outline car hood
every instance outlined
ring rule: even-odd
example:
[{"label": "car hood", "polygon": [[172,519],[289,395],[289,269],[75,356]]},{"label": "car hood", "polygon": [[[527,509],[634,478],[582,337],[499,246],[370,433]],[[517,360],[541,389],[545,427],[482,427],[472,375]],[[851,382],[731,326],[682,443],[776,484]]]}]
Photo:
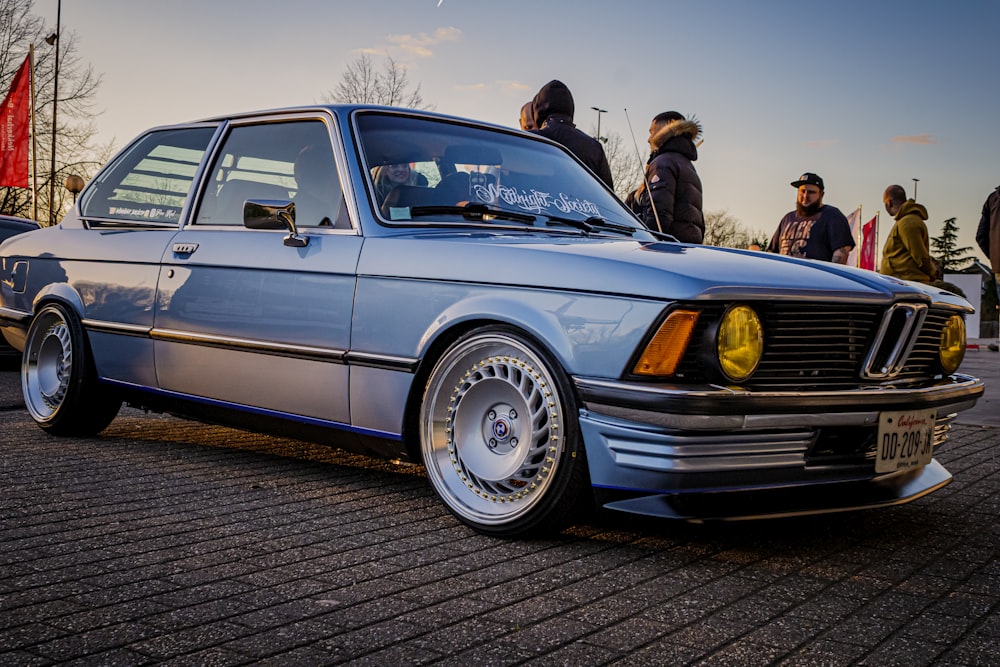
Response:
[{"label": "car hood", "polygon": [[629,239],[486,233],[429,233],[366,239],[358,274],[554,288],[672,300],[747,298],[811,298],[865,300],[886,302],[904,295],[919,299],[946,302],[968,310],[966,301],[947,292],[865,270],[812,260],[803,260],[767,253],[665,242],[646,242]]}]

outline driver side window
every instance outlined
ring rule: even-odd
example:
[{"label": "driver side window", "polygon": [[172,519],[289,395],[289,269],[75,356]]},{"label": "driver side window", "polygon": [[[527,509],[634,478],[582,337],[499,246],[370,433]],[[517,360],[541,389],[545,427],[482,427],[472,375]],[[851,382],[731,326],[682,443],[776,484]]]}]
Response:
[{"label": "driver side window", "polygon": [[349,228],[343,194],[339,179],[327,125],[319,120],[310,120],[237,126],[228,135],[210,172],[211,176],[194,224],[243,226],[243,206],[248,199],[269,200],[294,204],[296,224],[300,227],[320,226]]}]

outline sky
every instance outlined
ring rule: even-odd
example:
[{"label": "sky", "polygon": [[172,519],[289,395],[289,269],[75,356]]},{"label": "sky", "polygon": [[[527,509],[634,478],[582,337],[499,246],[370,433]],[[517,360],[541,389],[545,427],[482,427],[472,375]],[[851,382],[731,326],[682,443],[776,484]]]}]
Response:
[{"label": "sky", "polygon": [[[601,107],[601,133],[617,132],[630,150],[645,153],[649,121],[660,111],[677,110],[702,122],[704,139],[696,166],[703,182],[705,212],[726,211],[748,229],[771,233],[794,204],[793,179],[810,170],[826,180],[825,201],[847,214],[861,205],[863,221],[880,212],[880,249],[892,222],[881,203],[886,185],[903,184],[928,210],[930,236],[939,235],[944,219],[957,218],[960,246],[972,246],[985,197],[1000,184],[1000,52],[996,48],[1000,1],[840,0],[833,2],[706,0],[551,0],[547,2],[505,0],[65,0],[61,12],[62,33],[74,32],[80,58],[104,78],[95,100],[99,138],[119,147],[149,127],[233,112],[324,102],[349,63],[365,53],[396,58],[436,111],[517,127],[519,108],[552,78],[564,81],[575,97],[577,126],[594,134]],[[34,12],[55,27],[57,0],[36,0]]]}]

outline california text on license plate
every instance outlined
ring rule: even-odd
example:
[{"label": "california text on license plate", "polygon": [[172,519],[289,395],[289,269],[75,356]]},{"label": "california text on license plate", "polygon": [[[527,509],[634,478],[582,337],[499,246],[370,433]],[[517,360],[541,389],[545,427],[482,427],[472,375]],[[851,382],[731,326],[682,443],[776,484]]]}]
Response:
[{"label": "california text on license plate", "polygon": [[880,412],[875,471],[879,473],[898,471],[921,467],[930,463],[932,458],[934,429],[936,424],[936,410],[912,410],[899,412]]}]

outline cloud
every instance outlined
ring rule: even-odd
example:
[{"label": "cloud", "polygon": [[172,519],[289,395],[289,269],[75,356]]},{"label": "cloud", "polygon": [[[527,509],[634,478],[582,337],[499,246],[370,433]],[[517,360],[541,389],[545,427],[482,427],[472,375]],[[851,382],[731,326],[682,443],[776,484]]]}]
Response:
[{"label": "cloud", "polygon": [[387,36],[387,40],[391,45],[420,57],[434,57],[433,47],[445,42],[459,41],[463,35],[460,29],[453,27],[443,27],[436,30],[432,34],[420,33],[416,35],[406,34],[396,34]]},{"label": "cloud", "polygon": [[500,80],[496,82],[502,89],[517,91],[529,91],[534,90],[525,83],[515,80]]},{"label": "cloud", "polygon": [[839,143],[839,140],[833,139],[824,139],[820,140],[803,141],[803,145],[807,148],[822,150],[830,148]]},{"label": "cloud", "polygon": [[935,144],[939,142],[929,133],[922,133],[922,134],[907,136],[901,135],[892,137],[891,142],[894,143],[900,143],[922,145]]},{"label": "cloud", "polygon": [[458,92],[472,92],[495,91],[500,94],[515,93],[519,96],[523,96],[533,90],[529,86],[519,81],[513,80],[495,80],[491,81],[485,81],[463,84],[453,84],[452,89]]}]

